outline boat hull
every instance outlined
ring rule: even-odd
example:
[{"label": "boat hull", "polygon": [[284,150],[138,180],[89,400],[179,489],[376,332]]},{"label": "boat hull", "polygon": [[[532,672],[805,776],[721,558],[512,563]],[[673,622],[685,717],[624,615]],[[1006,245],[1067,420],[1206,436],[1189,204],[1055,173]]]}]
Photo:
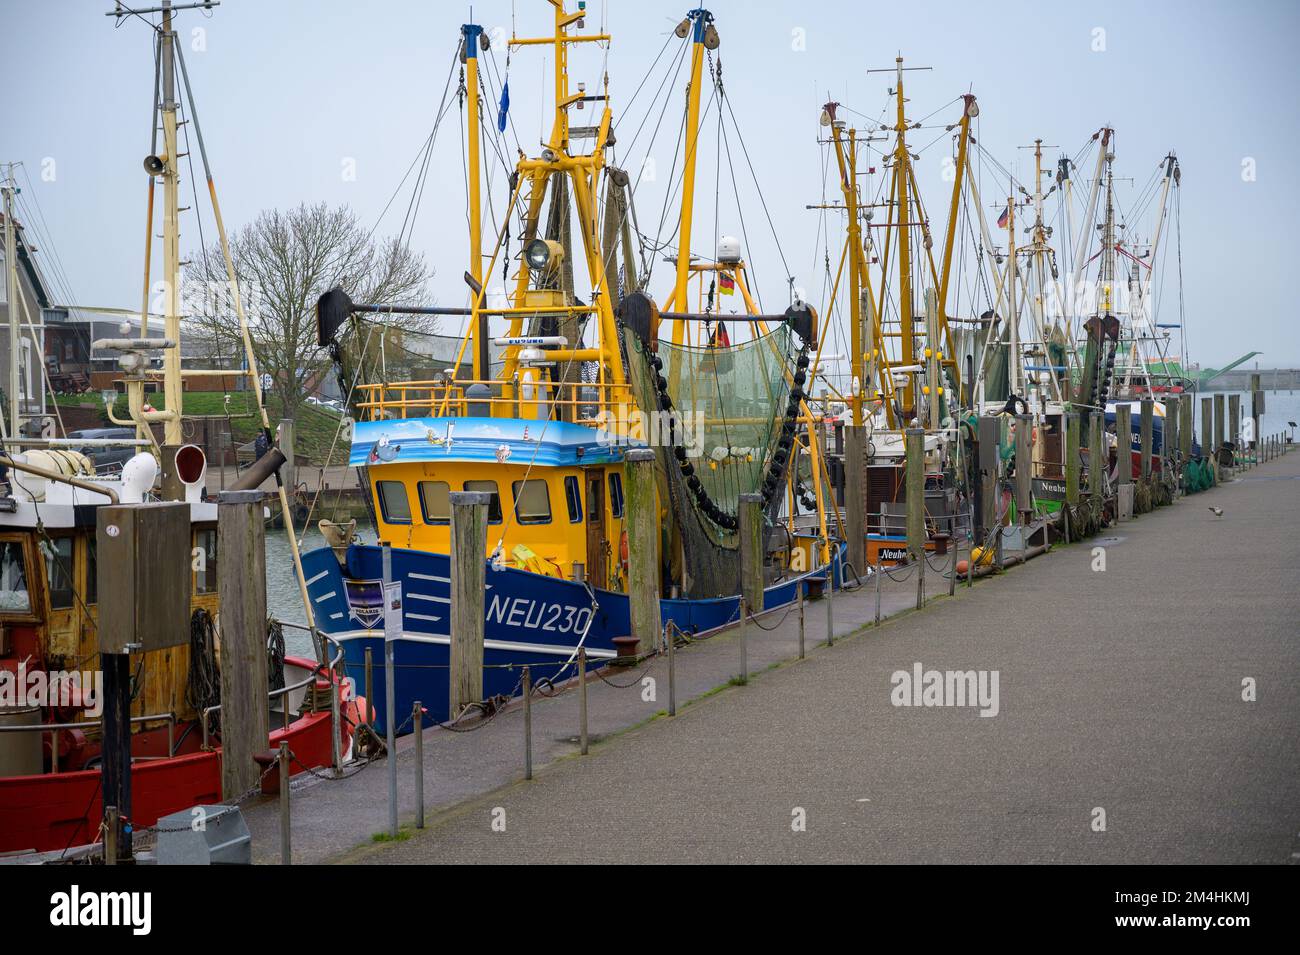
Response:
[{"label": "boat hull", "polygon": [[[629,601],[625,594],[587,587],[583,584],[513,568],[494,570],[489,562],[486,573],[483,699],[515,696],[520,690],[523,666],[529,665],[533,682],[566,680],[574,675],[579,645],[586,649],[589,668],[603,666],[618,655],[613,639],[630,635]],[[398,735],[411,731],[413,705],[418,701],[427,713],[426,722],[449,719],[449,559],[447,555],[392,547],[392,580],[402,582],[403,609],[400,635],[393,640],[394,716]],[[384,629],[366,598],[383,578],[381,547],[354,544],[348,551],[346,574],[329,547],[304,553],[303,564],[318,626],[343,646],[348,676],[361,688],[366,687],[367,650],[371,667],[368,696],[373,705],[376,730],[387,732]],[[736,622],[739,612],[739,596],[704,599],[662,599],[661,617],[689,635],[706,634]],[[824,567],[773,585],[765,589],[764,608],[770,609],[791,603],[810,578],[826,578]]]}]

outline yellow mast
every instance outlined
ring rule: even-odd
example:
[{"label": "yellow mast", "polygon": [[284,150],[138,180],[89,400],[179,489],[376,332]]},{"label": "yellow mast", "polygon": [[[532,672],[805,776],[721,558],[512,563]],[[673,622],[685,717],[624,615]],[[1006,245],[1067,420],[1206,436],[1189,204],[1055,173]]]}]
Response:
[{"label": "yellow mast", "polygon": [[948,352],[943,363],[949,366],[960,397],[965,401],[960,373],[948,334],[946,305],[949,286],[961,194],[967,163],[968,146],[970,137],[970,120],[978,115],[979,111],[975,96],[966,93],[963,97],[964,105],[959,127],[956,167],[943,253],[938,300],[938,311],[940,327],[944,330]]},{"label": "yellow mast", "polygon": [[[674,291],[664,310],[688,308],[688,283],[690,279],[691,237],[696,166],[702,73],[707,33],[715,49],[717,44],[717,31],[710,32],[713,15],[701,7],[688,13],[687,17],[678,28],[678,34],[684,36],[683,26],[693,33],[691,70],[687,102],[685,159],[683,177],[683,187]],[[681,345],[686,329],[686,322],[674,322],[673,343]]]},{"label": "yellow mast", "polygon": [[[467,128],[470,253],[470,274],[477,286],[482,287],[480,168],[478,51],[481,38],[485,38],[481,26],[474,24],[462,25],[462,58],[465,65],[468,108]],[[470,322],[470,332],[474,345],[472,352],[473,377],[480,381],[485,380],[491,371],[488,366],[487,317],[480,312],[481,296],[475,294]]]},{"label": "yellow mast", "polygon": [[[554,34],[548,37],[528,38],[511,37],[510,47],[552,45],[555,59],[555,117],[550,140],[538,159],[521,158],[516,166],[521,180],[530,182],[529,223],[534,225],[539,215],[546,183],[552,173],[570,176],[578,224],[593,291],[593,305],[572,310],[595,310],[600,341],[596,349],[554,349],[547,354],[556,361],[591,360],[599,362],[600,382],[623,386],[627,381],[619,353],[611,290],[603,289],[606,274],[597,232],[598,220],[596,196],[612,119],[607,94],[588,96],[581,83],[576,95],[569,92],[567,62],[568,44],[590,42],[610,42],[609,34],[569,35],[569,27],[585,23],[585,8],[572,13],[566,12],[564,0],[548,0],[554,8]],[[568,109],[589,100],[604,101],[604,109],[590,154],[570,155]],[[521,334],[528,290],[528,269],[525,263],[519,271],[510,335]],[[504,378],[509,379],[517,366],[518,346],[511,346],[506,349]],[[474,308],[482,311],[485,288],[476,295]],[[555,311],[552,305],[540,311]]]},{"label": "yellow mast", "polygon": [[[164,142],[164,227],[163,250],[164,306],[164,336],[176,345],[163,351],[165,419],[163,444],[167,446],[179,446],[183,441],[181,416],[183,395],[181,370],[179,289],[180,283],[179,229],[179,165],[177,153],[177,106],[175,84],[173,45],[175,41],[170,4],[164,3],[162,12],[161,61],[163,101],[161,108]],[[147,319],[142,313],[142,330]]]},{"label": "yellow mast", "polygon": [[[902,366],[912,366],[915,359],[911,278],[909,175],[910,158],[906,144],[907,123],[905,116],[902,69],[903,57],[896,57],[897,140],[894,161],[895,192],[897,197],[895,226],[898,230],[899,270],[899,316]],[[903,391],[903,416],[910,420],[915,412],[915,372],[909,369],[907,383]]]}]

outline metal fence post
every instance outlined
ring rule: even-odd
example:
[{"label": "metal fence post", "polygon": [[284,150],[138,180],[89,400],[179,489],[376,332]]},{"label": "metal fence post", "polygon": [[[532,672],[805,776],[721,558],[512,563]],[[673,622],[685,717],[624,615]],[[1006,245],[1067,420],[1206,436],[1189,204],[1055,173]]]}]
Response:
[{"label": "metal fence post", "polygon": [[669,703],[668,712],[670,716],[675,716],[676,710],[675,673],[675,641],[674,625],[670,622],[665,629],[668,644],[667,648],[668,658],[669,690]]},{"label": "metal fence post", "polygon": [[797,585],[798,621],[798,659],[805,659],[805,605],[803,585],[802,579]]},{"label": "metal fence post", "polygon": [[827,646],[833,646],[834,640],[833,605],[834,579],[834,557],[827,566],[827,581],[824,596],[826,603]]},{"label": "metal fence post", "polygon": [[748,610],[746,598],[742,595],[739,602],[740,624],[740,678],[743,684],[748,682],[746,617]]},{"label": "metal fence post", "polygon": [[281,865],[291,865],[291,826],[290,803],[290,770],[289,761],[290,755],[287,741],[280,740],[278,757],[279,763],[281,851]]},{"label": "metal fence post", "polygon": [[587,755],[589,751],[587,681],[586,677],[587,663],[585,646],[578,649],[579,681],[579,711],[580,733],[580,750],[582,755]]},{"label": "metal fence post", "polygon": [[415,782],[416,804],[416,829],[423,829],[425,825],[423,736],[423,708],[420,701],[416,700],[413,705],[412,719],[415,738]]},{"label": "metal fence post", "polygon": [[532,728],[531,695],[532,683],[530,665],[524,665],[522,682],[524,701],[525,758],[525,779],[530,781],[533,777],[532,766]]},{"label": "metal fence post", "polygon": [[881,620],[882,569],[883,565],[878,558],[874,573],[875,581],[875,603],[874,626],[879,627]]}]

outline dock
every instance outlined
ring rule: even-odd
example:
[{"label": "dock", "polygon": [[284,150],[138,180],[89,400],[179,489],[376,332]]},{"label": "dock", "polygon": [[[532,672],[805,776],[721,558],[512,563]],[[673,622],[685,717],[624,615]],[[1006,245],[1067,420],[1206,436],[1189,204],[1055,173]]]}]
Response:
[{"label": "dock", "polygon": [[[744,628],[749,680],[740,681],[740,637],[735,628],[676,652],[677,715],[670,718],[664,656],[588,679],[591,753],[579,757],[579,698],[572,686],[531,703],[533,780],[524,781],[524,714],[519,702],[470,731],[425,730],[422,775],[428,828],[415,830],[414,736],[398,741],[400,839],[375,841],[387,826],[387,775],[382,758],[335,781],[326,772],[296,779],[291,795],[294,862],[441,863],[522,862],[1293,863],[1300,859],[1300,740],[1293,719],[1300,706],[1300,595],[1294,511],[1300,500],[1300,455],[1286,454],[1210,489],[975,583],[956,582],[954,597],[938,560],[927,576],[925,608],[916,611],[916,578],[882,579],[880,628],[875,628],[875,581],[834,597],[835,643],[827,647],[824,602],[806,603],[806,659],[798,661],[798,613],[777,611]],[[998,673],[996,715],[984,718],[977,707],[895,707],[891,674],[926,669]],[[279,861],[279,806],[271,798],[244,806],[258,862]]]}]

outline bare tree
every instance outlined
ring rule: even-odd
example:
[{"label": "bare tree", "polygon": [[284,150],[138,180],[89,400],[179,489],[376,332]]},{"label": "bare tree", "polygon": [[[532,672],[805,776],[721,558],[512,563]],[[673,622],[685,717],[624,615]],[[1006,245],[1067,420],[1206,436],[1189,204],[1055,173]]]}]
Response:
[{"label": "bare tree", "polygon": [[[431,274],[422,257],[395,239],[376,240],[348,207],[332,208],[323,203],[286,210],[266,210],[230,237],[231,253],[260,371],[270,374],[285,415],[290,417],[328,370],[329,354],[317,345],[315,307],[318,297],[334,285],[342,285],[356,301],[414,304],[422,300]],[[219,245],[191,254],[184,282],[187,334],[207,360],[226,367],[242,367],[243,345]],[[422,331],[432,331],[427,319],[384,315],[385,323]]]}]

